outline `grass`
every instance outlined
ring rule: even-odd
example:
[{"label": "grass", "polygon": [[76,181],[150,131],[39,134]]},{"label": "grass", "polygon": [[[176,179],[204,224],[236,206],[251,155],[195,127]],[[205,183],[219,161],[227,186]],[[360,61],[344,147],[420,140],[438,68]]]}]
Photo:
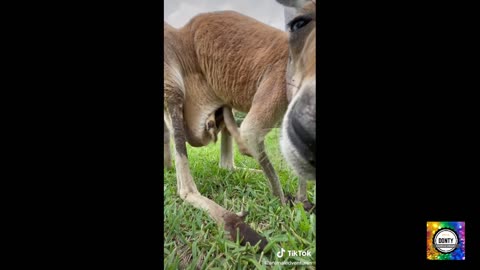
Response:
[{"label": "grass", "polygon": [[[306,213],[301,205],[291,206],[282,206],[277,198],[271,194],[266,178],[263,174],[242,170],[230,171],[219,168],[220,152],[220,142],[205,147],[194,148],[187,145],[190,168],[194,179],[201,194],[213,200],[234,213],[245,210],[250,212],[244,221],[256,231],[267,238],[269,243],[263,252],[258,252],[257,247],[242,246],[226,237],[223,228],[219,227],[204,211],[196,208],[181,200],[176,192],[176,182],[175,169],[164,170],[164,269],[315,269],[315,257],[316,253],[315,240],[316,235],[315,228],[316,216]],[[279,131],[276,127],[267,136],[265,142],[267,153],[280,179],[285,194],[296,194],[298,178],[292,174],[282,157],[279,147]],[[261,169],[254,159],[241,155],[235,145],[235,165],[239,167]],[[288,250],[297,250],[310,251],[311,256],[288,256]],[[308,196],[310,201],[314,202],[314,183],[308,183]],[[282,262],[292,262],[297,265],[273,265],[268,262],[280,264]],[[283,257],[279,258],[275,255],[282,249],[286,249]]]}]

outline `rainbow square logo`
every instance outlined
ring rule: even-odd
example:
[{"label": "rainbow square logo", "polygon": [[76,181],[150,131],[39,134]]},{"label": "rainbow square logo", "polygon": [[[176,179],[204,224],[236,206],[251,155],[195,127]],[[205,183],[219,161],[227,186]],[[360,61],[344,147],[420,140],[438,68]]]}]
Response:
[{"label": "rainbow square logo", "polygon": [[465,260],[465,222],[461,221],[457,222],[443,221],[437,222],[428,222],[427,223],[427,260]]}]

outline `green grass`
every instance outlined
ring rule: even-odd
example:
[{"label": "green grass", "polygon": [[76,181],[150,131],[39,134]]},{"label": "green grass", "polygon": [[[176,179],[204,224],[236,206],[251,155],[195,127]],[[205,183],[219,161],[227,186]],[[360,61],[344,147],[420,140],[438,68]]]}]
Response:
[{"label": "green grass", "polygon": [[[219,168],[220,152],[220,139],[217,144],[212,144],[206,147],[194,148],[187,145],[190,168],[194,179],[201,194],[211,199],[234,213],[245,210],[250,212],[244,221],[256,231],[267,238],[269,243],[263,252],[257,252],[257,247],[243,246],[226,238],[223,228],[219,227],[203,210],[198,209],[183,201],[177,196],[175,169],[164,170],[164,263],[165,269],[315,269],[315,228],[316,216],[306,213],[301,205],[291,206],[282,206],[277,198],[272,195],[264,174],[242,170],[230,171]],[[267,153],[280,179],[285,194],[295,194],[297,190],[297,178],[290,171],[281,154],[279,147],[279,131],[276,127],[267,136],[265,142]],[[235,165],[239,167],[261,169],[254,159],[241,155],[235,144]],[[311,256],[288,256],[287,251],[281,259],[275,255],[281,248],[287,250],[302,250],[311,252]],[[264,262],[309,262],[311,266],[299,265],[268,265]],[[308,199],[314,203],[314,184],[308,182]]]}]

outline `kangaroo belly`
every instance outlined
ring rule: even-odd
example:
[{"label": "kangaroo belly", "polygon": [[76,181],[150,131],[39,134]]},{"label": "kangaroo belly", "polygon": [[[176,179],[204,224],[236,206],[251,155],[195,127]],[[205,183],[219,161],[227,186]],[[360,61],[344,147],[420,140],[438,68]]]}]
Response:
[{"label": "kangaroo belly", "polygon": [[211,132],[209,132],[208,124],[209,120],[218,108],[222,106],[222,101],[214,95],[205,80],[200,76],[193,76],[186,82],[184,112],[184,117],[187,143],[195,147],[199,147],[207,145],[213,141],[214,139]]}]

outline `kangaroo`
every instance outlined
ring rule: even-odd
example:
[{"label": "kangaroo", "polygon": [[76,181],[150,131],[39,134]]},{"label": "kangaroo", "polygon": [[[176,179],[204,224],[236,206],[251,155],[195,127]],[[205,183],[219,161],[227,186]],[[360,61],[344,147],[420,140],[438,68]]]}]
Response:
[{"label": "kangaroo", "polygon": [[[186,146],[186,142],[195,147],[205,146],[216,138],[209,132],[208,123],[220,108],[224,117],[233,109],[247,113],[237,134],[233,128],[232,133],[244,142],[247,152],[257,160],[268,179],[274,195],[279,197],[281,203],[285,204],[285,197],[278,178],[264,150],[264,137],[282,118],[287,108],[286,85],[285,76],[288,57],[288,33],[262,23],[254,19],[232,11],[224,11],[201,14],[195,17],[182,28],[176,29],[164,22],[164,121],[167,126],[163,131],[172,132],[175,146],[175,159],[177,182],[177,192],[181,198],[195,207],[206,210],[211,218],[223,226],[232,239],[236,239],[238,228],[241,243],[254,245],[260,242],[259,246],[262,250],[268,242],[242,221],[242,216],[231,212],[199,193],[189,169]],[[222,144],[231,145],[231,134],[225,127],[222,131]],[[233,153],[223,153],[224,163],[227,167],[230,162],[224,159],[233,159]],[[231,149],[222,145],[222,152]]]},{"label": "kangaroo", "polygon": [[287,162],[300,178],[299,183],[299,190],[297,196],[297,200],[308,204],[306,193],[306,180],[316,181],[316,76],[316,0],[276,0],[287,7],[295,8],[296,13],[287,25],[289,33],[289,59],[287,67],[286,79],[287,83],[287,95],[289,102],[287,111],[282,122],[281,135],[280,143],[282,152]]}]

